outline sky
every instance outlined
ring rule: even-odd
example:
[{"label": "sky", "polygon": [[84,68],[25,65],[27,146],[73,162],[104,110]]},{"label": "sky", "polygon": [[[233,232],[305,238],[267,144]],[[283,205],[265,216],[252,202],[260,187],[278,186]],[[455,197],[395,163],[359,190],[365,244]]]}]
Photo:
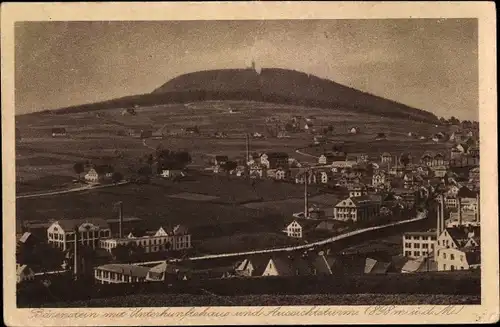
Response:
[{"label": "sky", "polygon": [[267,67],[291,69],[311,74],[370,93],[435,113],[438,117],[478,120],[478,32],[476,19],[382,19],[378,20],[325,20],[217,21],[39,22],[17,23],[15,27],[15,66],[16,114],[20,114],[106,100],[127,95],[148,93],[172,78],[185,73],[203,70],[248,67],[254,59],[258,67]]}]

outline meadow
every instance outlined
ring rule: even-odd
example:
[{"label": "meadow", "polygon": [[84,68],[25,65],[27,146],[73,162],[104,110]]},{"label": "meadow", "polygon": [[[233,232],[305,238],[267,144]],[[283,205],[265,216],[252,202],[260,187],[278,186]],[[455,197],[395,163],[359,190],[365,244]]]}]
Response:
[{"label": "meadow", "polygon": [[[345,142],[350,152],[366,152],[375,155],[383,151],[421,151],[435,149],[445,150],[448,146],[414,139],[407,136],[407,132],[417,132],[421,135],[429,136],[438,131],[443,131],[445,127],[424,123],[360,113],[339,109],[316,108],[245,101],[208,101],[188,104],[176,104],[136,108],[137,115],[122,115],[123,109],[114,109],[86,112],[58,114],[54,113],[39,113],[17,116],[16,125],[23,139],[16,142],[16,179],[31,189],[36,189],[39,180],[44,177],[75,176],[72,166],[77,161],[107,162],[126,172],[130,167],[138,164],[139,159],[150,153],[159,145],[168,149],[189,151],[193,158],[193,165],[204,166],[216,155],[227,155],[232,159],[243,159],[245,155],[245,134],[258,132],[266,136],[261,139],[251,139],[250,152],[282,151],[302,162],[312,162],[315,158],[297,154],[295,149],[308,148],[304,152],[318,156],[327,149],[317,147],[309,148],[313,143],[313,132],[290,133],[289,138],[273,138],[270,132],[276,129],[276,123],[268,121],[277,120],[281,126],[290,121],[293,116],[313,116],[312,126],[319,131],[328,126],[333,126],[333,132],[329,137],[331,142]],[[149,129],[167,135],[162,139],[149,139],[146,147],[140,139],[128,135],[129,130]],[[52,127],[65,127],[69,135],[62,137],[51,137]],[[182,129],[199,126],[200,135],[184,135]],[[389,142],[374,142],[374,137],[379,131],[387,134]],[[353,126],[360,127],[360,135],[351,135],[346,132]],[[214,138],[214,132],[225,132],[228,138]],[[47,185],[43,183],[37,188],[41,190]],[[300,123],[302,128],[305,124],[304,118]]]}]

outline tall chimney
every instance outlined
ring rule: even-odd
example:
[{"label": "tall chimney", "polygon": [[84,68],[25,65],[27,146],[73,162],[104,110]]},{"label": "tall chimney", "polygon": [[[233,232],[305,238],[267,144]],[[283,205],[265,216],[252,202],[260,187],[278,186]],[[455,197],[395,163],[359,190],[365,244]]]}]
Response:
[{"label": "tall chimney", "polygon": [[308,218],[309,217],[308,198],[308,171],[306,170],[304,174],[304,213],[304,218]]},{"label": "tall chimney", "polygon": [[123,203],[121,200],[119,203],[118,201],[119,219],[119,238],[123,238]]},{"label": "tall chimney", "polygon": [[438,201],[438,205],[436,208],[436,223],[437,221],[436,229],[437,237],[438,239],[441,233],[441,208],[440,197]]},{"label": "tall chimney", "polygon": [[74,236],[75,241],[74,250],[74,279],[76,280],[78,279],[79,269],[79,261],[80,263],[78,251],[79,241],[79,230],[78,226],[76,226],[74,231],[75,233],[75,238]]},{"label": "tall chimney", "polygon": [[444,194],[441,194],[441,226],[441,230],[442,232],[445,228],[445,218],[444,209],[445,203]]},{"label": "tall chimney", "polygon": [[458,203],[458,210],[459,226],[463,225],[462,224],[462,212],[461,197],[457,197]]},{"label": "tall chimney", "polygon": [[246,165],[250,160],[250,144],[249,135],[247,132],[246,137]]}]

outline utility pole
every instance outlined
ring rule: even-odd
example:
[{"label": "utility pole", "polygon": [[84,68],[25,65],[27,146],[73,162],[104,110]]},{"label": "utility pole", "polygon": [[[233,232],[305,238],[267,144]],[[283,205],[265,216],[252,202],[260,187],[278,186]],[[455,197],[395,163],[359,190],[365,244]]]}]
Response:
[{"label": "utility pole", "polygon": [[115,202],[115,206],[118,206],[119,224],[119,238],[123,238],[123,203],[124,202],[120,201],[116,203]]},{"label": "utility pole", "polygon": [[246,166],[250,160],[250,144],[249,135],[247,132],[246,137]]},{"label": "utility pole", "polygon": [[304,179],[304,218],[306,218],[306,220],[309,216],[308,199],[308,170],[306,170],[304,174],[305,178]]},{"label": "utility pole", "polygon": [[75,238],[74,253],[74,279],[77,280],[78,280],[79,270],[79,261],[80,263],[78,251],[79,241],[79,230],[78,226],[76,226],[74,231],[75,235],[74,240]]}]

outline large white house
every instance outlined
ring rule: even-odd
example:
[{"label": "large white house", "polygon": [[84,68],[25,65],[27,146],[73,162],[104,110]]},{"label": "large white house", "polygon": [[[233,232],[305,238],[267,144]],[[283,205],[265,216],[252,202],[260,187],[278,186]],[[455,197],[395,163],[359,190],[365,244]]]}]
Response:
[{"label": "large white house", "polygon": [[148,236],[136,237],[131,234],[124,238],[114,238],[104,239],[100,241],[100,247],[110,252],[119,245],[127,245],[134,242],[136,246],[144,248],[146,253],[167,251],[172,250],[176,251],[191,248],[191,236],[185,226],[177,225],[172,230],[167,232],[164,228],[160,227],[158,231],[154,235]]},{"label": "large white house", "polygon": [[405,257],[412,258],[429,257],[434,251],[437,238],[436,232],[408,232],[403,234],[403,254]]},{"label": "large white house", "polygon": [[452,228],[445,228],[438,238],[437,242],[435,259],[438,267],[438,271],[459,270],[466,270],[479,268],[481,264],[480,255],[480,239],[479,228],[471,228],[467,229],[462,227],[454,227]]},{"label": "large white house", "polygon": [[369,220],[379,215],[380,207],[380,202],[376,201],[368,196],[362,196],[358,197],[352,197],[345,199],[341,201],[334,207],[333,211],[333,215],[336,220],[340,220],[345,221],[351,220],[355,222],[360,221],[364,221]]},{"label": "large white house", "polygon": [[100,183],[106,180],[110,180],[112,177],[114,171],[113,167],[112,167],[108,165],[100,165],[92,168],[88,171],[88,172],[84,177],[84,178],[87,182],[94,183]]},{"label": "large white house", "polygon": [[64,251],[71,247],[73,247],[75,242],[75,231],[79,233],[78,239],[81,244],[92,246],[94,248],[98,247],[100,239],[111,237],[111,231],[109,225],[104,219],[98,218],[89,218],[87,219],[59,220],[52,223],[47,230],[48,243],[57,247]]}]

